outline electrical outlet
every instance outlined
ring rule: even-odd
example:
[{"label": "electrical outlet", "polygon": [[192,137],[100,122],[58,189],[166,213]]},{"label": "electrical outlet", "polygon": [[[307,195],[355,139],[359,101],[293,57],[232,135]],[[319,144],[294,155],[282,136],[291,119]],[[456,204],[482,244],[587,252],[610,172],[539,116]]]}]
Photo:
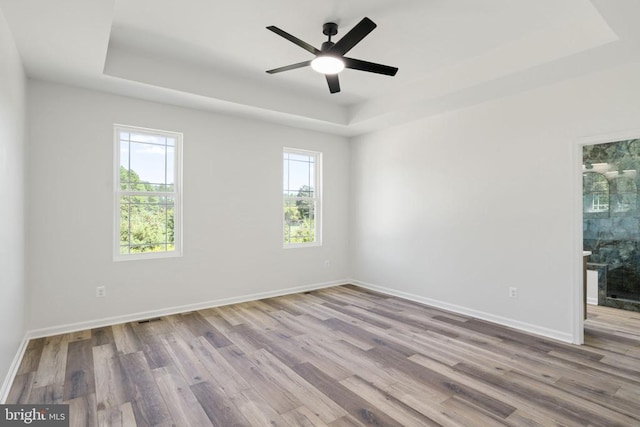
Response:
[{"label": "electrical outlet", "polygon": [[512,298],[517,298],[518,296],[518,288],[514,287],[509,287],[509,297]]},{"label": "electrical outlet", "polygon": [[106,287],[104,286],[97,286],[96,289],[96,297],[105,297],[106,295]]}]

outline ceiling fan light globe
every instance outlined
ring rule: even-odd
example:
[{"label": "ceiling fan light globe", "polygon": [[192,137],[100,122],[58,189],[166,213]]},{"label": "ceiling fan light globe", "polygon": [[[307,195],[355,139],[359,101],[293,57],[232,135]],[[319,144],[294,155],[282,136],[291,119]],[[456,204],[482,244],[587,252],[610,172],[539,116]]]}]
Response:
[{"label": "ceiling fan light globe", "polygon": [[336,74],[340,72],[345,68],[345,64],[341,59],[334,56],[319,56],[311,61],[311,66],[313,70],[319,73],[324,74]]}]

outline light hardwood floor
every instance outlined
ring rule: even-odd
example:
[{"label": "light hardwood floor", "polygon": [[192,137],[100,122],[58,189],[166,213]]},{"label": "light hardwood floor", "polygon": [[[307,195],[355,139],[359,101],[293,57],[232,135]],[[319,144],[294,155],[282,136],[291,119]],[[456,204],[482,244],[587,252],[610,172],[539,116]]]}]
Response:
[{"label": "light hardwood floor", "polygon": [[436,426],[554,426],[640,426],[640,316],[601,307],[590,307],[585,346],[572,346],[352,286],[341,287],[176,315],[145,323],[135,322],[30,341],[7,403],[70,403],[71,425],[76,426],[292,426]]}]

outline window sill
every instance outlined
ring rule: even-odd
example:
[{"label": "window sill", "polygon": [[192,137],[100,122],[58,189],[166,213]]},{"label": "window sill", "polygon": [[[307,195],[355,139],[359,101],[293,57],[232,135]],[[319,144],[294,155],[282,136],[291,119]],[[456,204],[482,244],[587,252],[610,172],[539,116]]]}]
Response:
[{"label": "window sill", "polygon": [[301,248],[318,247],[322,246],[322,242],[312,242],[314,243],[309,243],[289,244],[285,244],[283,245],[283,249],[294,249]]},{"label": "window sill", "polygon": [[115,262],[126,261],[147,260],[158,259],[173,258],[182,257],[182,253],[177,251],[170,252],[150,253],[133,254],[125,255],[114,255],[113,260]]}]

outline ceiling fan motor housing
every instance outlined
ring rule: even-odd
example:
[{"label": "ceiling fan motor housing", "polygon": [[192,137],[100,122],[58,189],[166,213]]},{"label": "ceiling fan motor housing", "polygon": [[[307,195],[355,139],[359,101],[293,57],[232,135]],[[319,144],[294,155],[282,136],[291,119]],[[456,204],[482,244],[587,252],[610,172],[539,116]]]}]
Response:
[{"label": "ceiling fan motor housing", "polygon": [[335,43],[330,41],[325,41],[327,42],[323,42],[321,46],[321,51],[324,53],[329,51],[333,47]]}]

